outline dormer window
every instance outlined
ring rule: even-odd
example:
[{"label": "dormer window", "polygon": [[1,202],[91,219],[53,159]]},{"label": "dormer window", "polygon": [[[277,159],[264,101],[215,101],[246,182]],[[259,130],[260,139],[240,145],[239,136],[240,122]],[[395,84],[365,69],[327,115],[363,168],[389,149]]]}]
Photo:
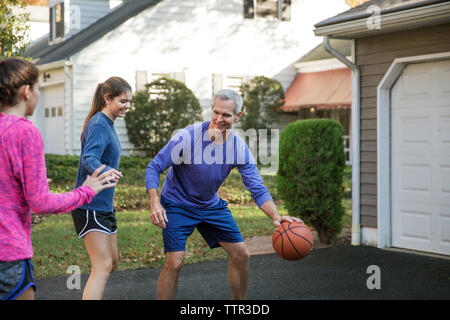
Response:
[{"label": "dormer window", "polygon": [[291,0],[244,0],[244,18],[249,19],[254,19],[258,17],[265,18],[270,18],[279,20],[284,21],[290,21],[290,14]]},{"label": "dormer window", "polygon": [[50,43],[54,43],[64,38],[65,33],[64,22],[64,0],[55,0],[53,1],[49,1],[49,13],[50,21],[49,26],[50,24],[49,41]]}]

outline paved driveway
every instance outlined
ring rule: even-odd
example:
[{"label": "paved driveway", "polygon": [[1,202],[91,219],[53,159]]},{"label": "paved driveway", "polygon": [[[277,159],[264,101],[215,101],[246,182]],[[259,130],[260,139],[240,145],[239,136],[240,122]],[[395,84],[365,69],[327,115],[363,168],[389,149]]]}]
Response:
[{"label": "paved driveway", "polygon": [[[450,259],[433,257],[390,250],[384,250],[373,247],[340,245],[326,248],[313,250],[305,259],[294,262],[285,261],[273,254],[251,256],[248,299],[256,300],[345,299],[450,299]],[[181,273],[179,283],[178,299],[189,300],[230,300],[231,296],[227,283],[227,260],[185,265]],[[156,299],[156,283],[160,268],[113,272],[105,290],[104,299],[130,299],[137,300]],[[69,290],[66,285],[67,277],[37,280],[36,299],[81,299],[82,290]],[[86,282],[87,276],[81,277],[81,289]],[[367,283],[378,288],[368,289]]]}]

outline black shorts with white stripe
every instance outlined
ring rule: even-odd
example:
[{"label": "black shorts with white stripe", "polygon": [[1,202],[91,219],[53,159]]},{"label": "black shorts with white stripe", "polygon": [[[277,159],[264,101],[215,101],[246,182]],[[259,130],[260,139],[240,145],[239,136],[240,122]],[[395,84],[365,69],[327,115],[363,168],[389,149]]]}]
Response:
[{"label": "black shorts with white stripe", "polygon": [[79,238],[83,237],[89,232],[93,231],[97,231],[105,233],[110,235],[116,233],[117,233],[116,215],[115,211],[111,212],[98,212],[100,211],[82,209],[78,208],[71,212],[76,232]]}]

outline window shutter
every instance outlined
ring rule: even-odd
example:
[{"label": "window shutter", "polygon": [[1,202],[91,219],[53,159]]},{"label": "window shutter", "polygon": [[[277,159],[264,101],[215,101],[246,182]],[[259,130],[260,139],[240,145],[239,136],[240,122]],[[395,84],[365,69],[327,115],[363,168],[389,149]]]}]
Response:
[{"label": "window shutter", "polygon": [[147,71],[143,70],[137,70],[136,73],[136,91],[139,91],[146,90],[146,88],[145,86],[148,82],[148,76]]},{"label": "window shutter", "polygon": [[49,10],[49,30],[49,42],[53,42],[55,38],[54,29],[54,24],[55,18],[54,11],[54,7],[50,7]]},{"label": "window shutter", "polygon": [[175,72],[173,75],[173,79],[174,79],[181,82],[185,83],[185,73],[183,72]]},{"label": "window shutter", "polygon": [[282,0],[281,11],[281,20],[284,21],[290,21],[291,19],[291,0]]},{"label": "window shutter", "polygon": [[244,18],[247,19],[253,19],[255,16],[255,5],[254,0],[244,0]]},{"label": "window shutter", "polygon": [[56,38],[63,38],[64,36],[64,4],[63,2],[61,3],[56,4],[54,13],[55,15],[55,24]]},{"label": "window shutter", "polygon": [[213,95],[218,91],[222,89],[223,89],[223,75],[221,74],[213,74],[213,78],[212,89]]}]

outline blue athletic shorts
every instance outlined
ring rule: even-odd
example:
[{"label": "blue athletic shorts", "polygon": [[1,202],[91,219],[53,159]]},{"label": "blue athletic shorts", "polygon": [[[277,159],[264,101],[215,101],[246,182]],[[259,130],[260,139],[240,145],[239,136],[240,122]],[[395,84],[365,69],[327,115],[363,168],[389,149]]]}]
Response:
[{"label": "blue athletic shorts", "polygon": [[244,241],[239,229],[230,211],[227,206],[227,201],[220,199],[217,205],[211,208],[201,209],[192,208],[174,203],[161,196],[161,205],[165,208],[168,221],[162,232],[164,247],[164,252],[173,251],[185,251],[186,240],[193,232],[196,227],[210,248],[220,247],[219,242],[230,242],[235,243]]},{"label": "blue athletic shorts", "polygon": [[25,260],[5,261],[0,261],[0,300],[14,300],[24,292],[30,287],[36,288],[34,281],[34,265],[31,259],[23,259]]}]

